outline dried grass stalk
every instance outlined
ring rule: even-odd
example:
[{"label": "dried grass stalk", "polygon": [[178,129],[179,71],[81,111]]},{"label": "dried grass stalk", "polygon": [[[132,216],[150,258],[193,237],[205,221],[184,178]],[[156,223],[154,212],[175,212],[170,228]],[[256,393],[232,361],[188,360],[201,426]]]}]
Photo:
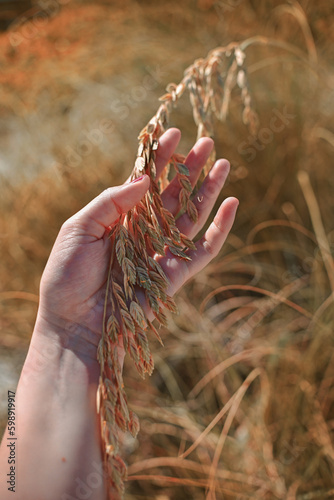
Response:
[{"label": "dried grass stalk", "polygon": [[[121,216],[110,232],[111,258],[107,286],[103,333],[98,349],[98,358],[101,368],[101,372],[97,398],[97,410],[100,415],[102,438],[104,445],[104,458],[109,474],[108,490],[110,498],[122,497],[126,475],[126,467],[119,454],[118,432],[129,430],[134,437],[139,431],[139,419],[128,407],[118,355],[119,345],[123,344],[125,350],[133,360],[141,376],[152,373],[154,366],[147,335],[151,331],[163,343],[157,330],[147,317],[137,297],[138,289],[142,292],[159,325],[166,326],[167,320],[164,309],[176,313],[175,301],[167,295],[168,281],[161,267],[151,255],[165,255],[166,248],[179,259],[188,259],[187,250],[194,247],[194,243],[178,230],[174,216],[162,205],[161,192],[169,183],[169,171],[172,166],[180,185],[179,201],[182,211],[187,213],[194,223],[198,219],[197,209],[191,199],[192,187],[188,178],[189,172],[182,155],[174,154],[159,179],[156,179],[156,153],[160,137],[168,125],[170,113],[184,93],[188,90],[193,111],[193,117],[198,129],[197,137],[213,136],[213,119],[226,120],[232,91],[235,86],[240,87],[243,106],[243,120],[250,128],[251,132],[256,133],[257,118],[252,106],[245,64],[246,56],[238,43],[232,43],[226,47],[215,48],[205,59],[199,59],[186,69],[182,81],[178,84],[171,83],[167,87],[167,92],[160,99],[161,103],[157,112],[139,134],[139,146],[131,180],[148,173],[151,180],[149,190],[141,202],[126,214]],[[214,161],[214,153],[203,170],[207,173]]]}]

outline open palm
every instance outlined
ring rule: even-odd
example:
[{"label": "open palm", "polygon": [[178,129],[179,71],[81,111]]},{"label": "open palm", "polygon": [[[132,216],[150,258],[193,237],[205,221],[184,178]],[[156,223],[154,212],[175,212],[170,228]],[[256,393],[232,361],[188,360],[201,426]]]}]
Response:
[{"label": "open palm", "polygon": [[[41,299],[39,315],[44,316],[65,330],[74,331],[76,326],[85,332],[85,341],[97,346],[102,330],[103,312],[110,253],[110,242],[107,236],[109,227],[118,219],[120,214],[125,213],[140,201],[148,189],[150,180],[147,175],[133,182],[127,182],[121,186],[113,187],[106,190],[75,215],[65,222],[61,229],[51,253],[41,281]],[[189,251],[190,261],[185,261],[167,252],[165,256],[153,256],[158,260],[170,282],[168,292],[171,296],[189,279],[209,263],[212,258],[219,252],[232,226],[238,204],[236,198],[228,198],[221,205],[213,221],[204,235],[196,244],[196,249]],[[186,213],[177,220],[178,229],[189,238],[193,239],[203,226],[209,215],[228,174],[230,164],[225,160],[218,160],[205,179],[194,202],[199,214],[198,222],[194,224]],[[213,147],[213,141],[208,138],[202,138],[197,142],[188,155],[185,161],[190,173],[189,181],[194,186]],[[161,137],[156,159],[157,173],[158,178],[173,153],[180,139],[180,132],[176,129],[170,129]],[[175,216],[179,211],[179,184],[175,178],[162,193],[163,205]]]}]

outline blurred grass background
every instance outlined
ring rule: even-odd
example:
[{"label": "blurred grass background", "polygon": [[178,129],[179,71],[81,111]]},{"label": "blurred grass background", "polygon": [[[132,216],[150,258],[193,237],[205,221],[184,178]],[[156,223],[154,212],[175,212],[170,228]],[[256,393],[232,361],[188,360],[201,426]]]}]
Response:
[{"label": "blurred grass background", "polygon": [[[150,380],[140,381],[130,362],[126,364],[125,379],[130,406],[140,415],[142,428],[137,440],[125,439],[124,450],[129,469],[126,499],[301,499],[306,500],[334,498],[334,362],[333,335],[334,265],[333,187],[334,107],[334,6],[332,2],[253,0],[115,1],[43,0],[35,2],[1,2],[0,71],[0,245],[0,291],[1,429],[5,428],[6,394],[15,387],[31,335],[37,309],[39,280],[54,240],[62,223],[104,188],[123,182],[131,171],[136,152],[137,135],[156,110],[167,83],[180,80],[186,67],[215,47],[259,35],[291,43],[302,55],[275,47],[252,45],[246,51],[251,91],[260,120],[259,137],[253,139],[241,119],[241,103],[238,93],[233,94],[227,123],[216,123],[217,154],[231,160],[231,176],[219,199],[231,195],[241,199],[237,219],[222,254],[177,296],[181,315],[170,318],[169,329],[163,332],[164,350],[152,340],[156,369]],[[183,135],[180,151],[186,153],[197,136],[186,97],[172,116],[172,125],[180,127]]]}]

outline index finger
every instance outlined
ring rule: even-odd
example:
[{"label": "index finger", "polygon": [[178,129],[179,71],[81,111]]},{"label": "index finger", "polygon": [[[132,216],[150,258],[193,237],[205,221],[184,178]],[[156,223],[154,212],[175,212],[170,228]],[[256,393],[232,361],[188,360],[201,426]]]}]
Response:
[{"label": "index finger", "polygon": [[170,159],[179,143],[181,137],[181,133],[179,129],[175,128],[171,128],[166,131],[160,138],[155,161],[157,174],[157,179],[159,178],[164,168]]}]

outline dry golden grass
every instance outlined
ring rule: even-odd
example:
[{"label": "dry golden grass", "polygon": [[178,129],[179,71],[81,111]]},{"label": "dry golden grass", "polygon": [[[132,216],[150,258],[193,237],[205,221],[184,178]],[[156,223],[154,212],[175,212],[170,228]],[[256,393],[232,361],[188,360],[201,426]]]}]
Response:
[{"label": "dry golden grass", "polygon": [[[136,133],[155,111],[157,99],[168,81],[177,81],[187,65],[214,47],[255,36],[266,36],[293,45],[297,52],[288,52],[285,47],[253,46],[246,50],[248,75],[259,121],[260,142],[254,143],[240,117],[242,103],[234,93],[226,124],[214,124],[218,155],[232,159],[231,178],[223,194],[240,197],[240,207],[235,227],[221,256],[182,291],[177,299],[181,315],[169,318],[168,329],[163,332],[165,347],[153,342],[152,347],[156,368],[151,378],[141,382],[131,364],[126,362],[124,379],[130,404],[142,422],[137,441],[124,437],[123,452],[130,469],[126,498],[131,499],[279,499],[311,500],[334,498],[333,443],[334,392],[333,305],[333,185],[332,164],[334,140],[333,117],[333,7],[327,2],[296,4],[265,0],[256,3],[246,0],[239,2],[148,2],[144,5],[129,1],[119,6],[76,3],[51,20],[44,35],[16,48],[13,54],[5,36],[2,40],[2,127],[6,130],[5,118],[15,125],[11,132],[20,143],[21,156],[7,156],[22,181],[13,186],[3,184],[1,195],[1,286],[2,356],[26,349],[33,326],[40,275],[61,223],[102,189],[123,180],[130,171],[136,148]],[[94,129],[94,122],[112,116],[121,151],[98,146],[75,167],[67,163],[64,147],[75,147],[84,125]],[[183,104],[172,114],[173,125],[180,126],[184,135],[182,147],[185,152],[196,136],[189,106]],[[118,98],[131,112],[131,124],[114,111],[104,111],[100,87],[113,89],[112,99]],[[143,86],[147,66],[163,70],[154,88]],[[28,181],[18,166],[26,160],[42,172]],[[274,131],[278,116],[286,111],[288,117],[282,130]],[[145,99],[134,101],[131,88],[144,87]],[[28,140],[14,134],[24,124],[28,125]],[[59,53],[59,40],[68,40],[67,49]],[[57,162],[57,168],[45,171],[50,159]],[[124,175],[120,166],[126,157],[129,167]],[[40,123],[31,121],[32,109],[39,115]],[[47,151],[41,137],[44,131],[49,143]],[[97,107],[84,107],[89,99],[97,103]],[[28,69],[27,58],[36,63]],[[50,53],[59,54],[50,62]]]},{"label": "dry golden grass", "polygon": [[[159,327],[169,325],[164,309],[176,313],[177,307],[172,297],[167,294],[169,282],[160,264],[152,258],[153,254],[164,256],[167,249],[180,259],[191,260],[187,251],[196,249],[194,243],[179,231],[175,218],[163,205],[161,193],[169,184],[171,167],[180,187],[179,197],[180,213],[186,213],[195,224],[198,220],[198,212],[195,204],[191,199],[195,197],[183,155],[173,153],[158,180],[156,164],[156,151],[159,145],[159,139],[169,124],[171,112],[184,93],[188,90],[195,123],[197,127],[197,139],[213,135],[213,117],[225,122],[227,116],[234,87],[239,87],[243,106],[242,118],[253,136],[257,134],[258,119],[253,107],[247,78],[246,57],[242,47],[252,44],[252,40],[216,48],[204,59],[198,59],[185,70],[183,79],[177,84],[171,83],[166,86],[167,93],[159,98],[161,102],[157,112],[139,134],[139,143],[136,161],[130,179],[134,180],[144,173],[150,176],[150,187],[142,201],[126,214],[122,215],[109,233],[111,255],[107,282],[102,333],[97,352],[97,356],[101,369],[97,398],[97,410],[100,416],[104,459],[109,472],[110,486],[109,498],[114,498],[115,488],[122,496],[126,477],[126,467],[119,453],[119,431],[130,431],[133,437],[137,436],[139,429],[138,417],[128,406],[121,369],[118,359],[118,348],[120,342],[133,361],[142,378],[153,373],[154,363],[147,335],[152,332],[163,346],[162,340],[157,329],[147,317],[135,292],[141,289]],[[211,168],[215,156],[214,151],[203,170],[206,175]],[[270,39],[261,39],[261,43],[270,43]]]}]

